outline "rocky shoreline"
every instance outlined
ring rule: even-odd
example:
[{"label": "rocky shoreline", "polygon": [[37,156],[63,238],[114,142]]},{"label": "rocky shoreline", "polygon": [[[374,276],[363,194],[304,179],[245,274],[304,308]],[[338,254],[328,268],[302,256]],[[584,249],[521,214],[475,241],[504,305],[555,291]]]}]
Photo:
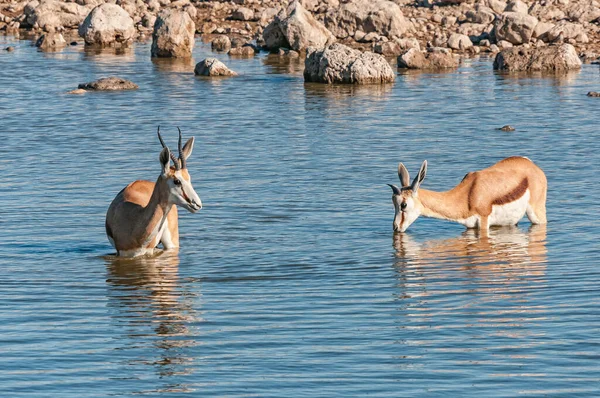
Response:
[{"label": "rocky shoreline", "polygon": [[[294,2],[261,0],[205,1],[183,0],[118,0],[112,3],[101,0],[0,0],[0,31],[17,35],[24,33],[31,34],[43,50],[67,45],[75,36],[84,38],[86,45],[119,47],[153,38],[152,56],[184,57],[191,53],[194,35],[216,38],[212,49],[228,52],[232,55],[251,56],[261,50],[276,52],[283,56],[308,58],[311,52],[338,43],[363,51],[371,51],[388,58],[397,57],[400,67],[429,68],[455,67],[453,58],[487,53],[493,55],[512,48],[499,64],[501,69],[510,60],[510,70],[528,70],[527,62],[552,70],[568,69],[575,64],[573,54],[584,62],[597,61],[600,54],[600,2],[593,0],[538,0],[526,2],[519,0],[419,0],[303,0]],[[557,66],[546,60],[538,61],[538,57],[553,57],[566,53],[564,64]]]}]

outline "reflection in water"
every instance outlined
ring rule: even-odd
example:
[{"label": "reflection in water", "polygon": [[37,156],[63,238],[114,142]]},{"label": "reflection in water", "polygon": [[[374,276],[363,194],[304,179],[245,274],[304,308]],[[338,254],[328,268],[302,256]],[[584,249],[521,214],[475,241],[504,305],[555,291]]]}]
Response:
[{"label": "reflection in water", "polygon": [[189,353],[191,348],[197,344],[194,340],[198,333],[188,325],[200,321],[199,316],[194,308],[195,294],[183,291],[178,279],[179,258],[177,253],[164,252],[157,257],[126,259],[115,257],[106,257],[108,274],[107,281],[109,289],[109,307],[114,308],[113,318],[120,328],[126,332],[122,350],[133,350],[132,354],[128,355],[128,365],[143,365],[152,367],[165,384],[159,391],[188,391],[187,386],[169,382],[169,377],[179,375],[188,375],[194,372],[194,359]]},{"label": "reflection in water", "polygon": [[194,71],[195,64],[193,58],[160,58],[152,57],[151,61],[156,71],[163,72],[189,73]]},{"label": "reflection in water", "polygon": [[264,65],[270,69],[269,73],[276,74],[302,74],[304,69],[304,60],[302,57],[294,58],[287,56],[280,56],[277,54],[270,54],[263,58]]},{"label": "reflection in water", "polygon": [[566,86],[572,84],[577,78],[581,70],[569,70],[571,71],[559,72],[536,71],[526,72],[518,72],[494,71],[494,75],[498,81],[502,81],[520,84],[521,85],[534,85],[536,86],[545,85],[549,83],[554,86]]},{"label": "reflection in water", "polygon": [[83,60],[92,61],[114,61],[115,63],[124,62],[131,62],[135,61],[135,52],[133,47],[117,47],[119,48],[111,47],[85,46],[83,48],[84,56]]},{"label": "reflection in water", "polygon": [[323,97],[338,100],[344,100],[350,97],[359,97],[362,101],[363,99],[374,100],[385,100],[391,93],[393,88],[393,84],[379,84],[367,85],[345,84],[332,84],[306,83],[304,85],[306,95],[308,98],[313,97]]}]

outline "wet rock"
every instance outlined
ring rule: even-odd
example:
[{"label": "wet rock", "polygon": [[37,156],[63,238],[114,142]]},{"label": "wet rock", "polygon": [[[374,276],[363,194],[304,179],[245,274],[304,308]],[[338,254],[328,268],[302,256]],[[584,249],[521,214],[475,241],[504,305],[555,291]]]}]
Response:
[{"label": "wet rock", "polygon": [[231,70],[224,64],[220,61],[215,58],[208,58],[196,64],[194,71],[195,75],[206,76],[235,76],[238,74]]},{"label": "wet rock", "polygon": [[92,82],[79,84],[77,89],[81,89],[89,91],[106,91],[127,90],[131,90],[140,88],[136,84],[128,80],[116,77],[110,77],[106,78],[102,78]]},{"label": "wet rock", "polygon": [[494,69],[512,71],[565,71],[575,69],[580,69],[582,64],[573,46],[569,44],[563,44],[560,45],[532,48],[526,48],[516,47],[504,50],[498,53],[494,61]]},{"label": "wet rock", "polygon": [[469,37],[465,35],[454,33],[449,38],[447,42],[448,47],[452,49],[457,50],[463,51],[473,46],[473,44]]},{"label": "wet rock", "polygon": [[55,0],[45,0],[39,1],[35,0],[28,3],[23,10],[25,22],[32,27],[41,29],[48,32],[59,30],[66,28],[76,28],[81,24],[88,14],[92,7],[84,6],[78,4],[74,2],[66,2]]},{"label": "wet rock", "polygon": [[36,46],[43,50],[52,50],[59,49],[66,46],[66,41],[61,33],[53,32],[51,33],[47,33],[41,36],[36,42]]},{"label": "wet rock", "polygon": [[538,21],[535,17],[515,12],[505,12],[497,18],[494,28],[494,32],[495,36],[498,41],[505,40],[513,44],[517,44],[528,43],[532,37],[533,33]]},{"label": "wet rock", "polygon": [[220,51],[224,52],[229,50],[230,49],[232,45],[231,41],[229,37],[224,35],[220,35],[215,38],[211,43],[211,49],[215,51]]},{"label": "wet rock", "polygon": [[194,41],[195,25],[187,12],[174,9],[165,9],[158,16],[154,28],[151,52],[153,57],[164,57],[187,58],[191,57]]},{"label": "wet rock", "polygon": [[424,53],[417,49],[413,48],[406,51],[397,58],[398,68],[413,69],[439,69],[454,68],[458,67],[458,62],[447,49],[434,49],[425,53]]},{"label": "wet rock", "polygon": [[343,4],[337,9],[330,9],[325,16],[325,24],[337,38],[345,38],[352,35],[355,31],[360,30],[366,33],[375,32],[380,35],[388,37],[402,37],[404,34],[413,29],[412,23],[404,18],[404,16],[399,6],[391,1],[383,0],[353,0]]},{"label": "wet rock", "polygon": [[306,82],[314,82],[331,84],[335,83],[358,84],[374,84],[392,82],[395,80],[395,73],[389,64],[383,56],[370,52],[361,52],[341,44],[336,43],[329,46],[322,50],[310,49],[305,61],[304,78]]},{"label": "wet rock", "polygon": [[234,11],[231,16],[232,21],[233,20],[246,21],[250,21],[254,20],[254,11],[248,8],[244,7],[240,7]]},{"label": "wet rock", "polygon": [[79,35],[84,39],[86,44],[91,45],[109,46],[117,44],[122,44],[126,45],[132,41],[136,33],[133,20],[125,10],[116,4],[105,3],[94,8],[85,19],[78,30]]},{"label": "wet rock", "polygon": [[591,91],[587,93],[587,96],[590,97],[600,97],[600,92],[597,92]]},{"label": "wet rock", "polygon": [[513,127],[509,125],[506,125],[497,129],[503,131],[508,132],[514,132],[516,129]]},{"label": "wet rock", "polygon": [[228,55],[233,56],[254,56],[258,51],[251,45],[248,44],[243,46],[231,48],[228,53]]},{"label": "wet rock", "polygon": [[296,1],[289,6],[285,14],[278,15],[272,23],[264,30],[263,35],[267,48],[274,50],[280,47],[289,48],[298,51],[306,49],[310,47],[323,48],[327,43],[335,40],[330,31],[328,30]]}]

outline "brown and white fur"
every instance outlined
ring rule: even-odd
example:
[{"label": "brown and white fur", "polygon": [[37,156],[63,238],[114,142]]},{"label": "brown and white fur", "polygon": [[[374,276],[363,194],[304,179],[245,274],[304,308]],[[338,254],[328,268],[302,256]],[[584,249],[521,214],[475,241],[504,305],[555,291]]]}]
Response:
[{"label": "brown and white fur", "polygon": [[448,191],[436,192],[419,188],[427,173],[427,161],[424,161],[417,176],[411,184],[407,169],[401,162],[397,168],[402,188],[392,185],[393,195],[392,199],[395,207],[394,232],[404,232],[421,215],[435,218],[455,221],[469,228],[477,228],[486,232],[490,226],[516,225],[526,213],[532,224],[546,224],[546,204],[547,182],[544,172],[530,160],[524,157],[509,157],[488,168],[467,174],[457,186]]},{"label": "brown and white fur", "polygon": [[[140,180],[133,182],[119,192],[112,202],[107,212],[105,225],[107,236],[119,256],[132,257],[153,254],[157,245],[161,242],[165,250],[179,248],[178,216],[176,204],[195,214],[202,206],[201,201],[194,189],[185,162],[192,152],[194,141],[194,137],[190,138],[182,148],[180,130],[179,135],[179,158],[176,158],[164,144],[158,131],[159,138],[163,147],[159,157],[162,171],[155,183],[148,181]],[[175,165],[170,166],[170,158]]]}]

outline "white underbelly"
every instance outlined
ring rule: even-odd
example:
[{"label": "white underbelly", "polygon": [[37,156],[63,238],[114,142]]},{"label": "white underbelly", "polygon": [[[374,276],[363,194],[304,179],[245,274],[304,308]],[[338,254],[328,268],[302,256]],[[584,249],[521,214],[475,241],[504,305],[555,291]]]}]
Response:
[{"label": "white underbelly", "polygon": [[502,205],[496,205],[492,206],[492,212],[488,219],[488,223],[490,226],[494,225],[499,226],[514,225],[518,223],[523,217],[525,215],[530,197],[530,191],[526,190],[523,196],[515,201]]}]

